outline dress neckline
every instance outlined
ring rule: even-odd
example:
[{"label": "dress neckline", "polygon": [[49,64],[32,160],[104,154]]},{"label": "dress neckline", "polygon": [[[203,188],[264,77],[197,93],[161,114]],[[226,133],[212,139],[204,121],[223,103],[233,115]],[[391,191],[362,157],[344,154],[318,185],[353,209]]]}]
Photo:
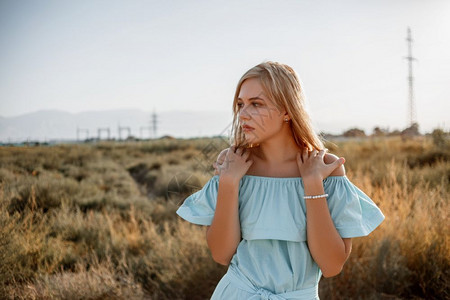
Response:
[{"label": "dress neckline", "polygon": [[251,178],[266,179],[283,180],[302,180],[302,177],[273,177],[267,176],[251,175],[247,175],[247,174],[242,177],[245,177]]},{"label": "dress neckline", "polygon": [[[265,180],[278,180],[287,181],[294,180],[298,180],[302,181],[302,177],[271,177],[267,176],[251,175],[247,175],[247,174],[242,177],[243,178],[249,178]],[[328,178],[345,178],[346,176],[347,175],[343,175],[341,176],[328,176],[325,180]],[[219,178],[219,175],[215,175],[213,176]]]}]

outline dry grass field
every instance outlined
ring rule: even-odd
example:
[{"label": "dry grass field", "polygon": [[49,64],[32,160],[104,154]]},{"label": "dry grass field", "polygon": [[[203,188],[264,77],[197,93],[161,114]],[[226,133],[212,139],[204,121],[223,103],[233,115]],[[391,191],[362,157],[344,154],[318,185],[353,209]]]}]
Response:
[{"label": "dry grass field", "polygon": [[[185,197],[202,186],[212,175],[212,163],[220,150],[227,147],[221,138],[182,140],[166,139],[142,142],[104,142],[92,144],[27,147],[0,147],[0,299],[208,299],[226,268],[213,262],[206,244],[204,227],[190,224],[176,216],[175,211]],[[327,143],[330,152],[346,157],[347,176],[379,205],[387,219],[368,237],[353,239],[353,251],[341,274],[335,277],[320,280],[320,295],[322,299],[450,299],[450,241],[448,217],[450,193],[450,145],[426,137],[404,140],[397,137]]]}]

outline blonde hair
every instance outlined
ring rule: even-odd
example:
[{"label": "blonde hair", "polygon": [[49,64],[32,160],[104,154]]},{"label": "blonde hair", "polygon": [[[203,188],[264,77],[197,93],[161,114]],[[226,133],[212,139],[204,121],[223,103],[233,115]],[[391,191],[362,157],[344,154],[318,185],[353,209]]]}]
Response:
[{"label": "blonde hair", "polygon": [[246,141],[241,127],[239,123],[238,110],[237,102],[242,84],[247,79],[254,78],[258,78],[265,94],[273,101],[279,112],[286,110],[291,119],[290,125],[294,139],[298,146],[307,148],[311,150],[315,149],[320,150],[324,148],[323,143],[319,136],[314,132],[310,118],[305,108],[305,98],[299,78],[296,73],[290,66],[274,62],[268,61],[260,64],[250,69],[242,76],[237,85],[233,103],[233,119],[230,142],[234,145],[239,146],[248,147],[249,145]]}]

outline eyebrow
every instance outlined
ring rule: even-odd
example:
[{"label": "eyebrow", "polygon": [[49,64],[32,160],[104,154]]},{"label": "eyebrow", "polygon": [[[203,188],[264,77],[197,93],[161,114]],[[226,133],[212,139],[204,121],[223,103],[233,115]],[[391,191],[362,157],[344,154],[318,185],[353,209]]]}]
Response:
[{"label": "eyebrow", "polygon": [[[264,102],[266,101],[264,99],[260,97],[260,95],[264,95],[262,91],[260,91],[262,92],[258,95],[254,97],[252,97],[248,99],[249,101],[254,100],[260,100]],[[238,98],[237,100],[241,100],[242,101],[243,99],[239,97]]]},{"label": "eyebrow", "polygon": [[[266,101],[258,96],[255,97],[252,97],[248,99],[249,101],[252,100],[259,100]],[[242,98],[237,97],[239,98],[236,100],[241,100],[242,102]]]}]

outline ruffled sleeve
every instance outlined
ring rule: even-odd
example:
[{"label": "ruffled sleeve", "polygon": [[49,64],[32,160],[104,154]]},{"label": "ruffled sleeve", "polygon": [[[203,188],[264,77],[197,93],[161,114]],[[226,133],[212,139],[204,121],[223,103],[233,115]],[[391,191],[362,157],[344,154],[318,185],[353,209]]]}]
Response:
[{"label": "ruffled sleeve", "polygon": [[327,201],[332,219],[337,230],[342,238],[348,238],[366,236],[382,223],[385,217],[381,211],[373,201],[363,192],[357,187],[345,176],[333,176],[327,178],[324,182],[324,186],[325,192],[329,194]]},{"label": "ruffled sleeve", "polygon": [[188,221],[195,224],[202,225],[211,225],[214,215],[217,200],[218,188],[218,176],[214,176],[204,185],[202,189],[196,192],[185,199],[183,203],[176,212],[179,216]]}]

